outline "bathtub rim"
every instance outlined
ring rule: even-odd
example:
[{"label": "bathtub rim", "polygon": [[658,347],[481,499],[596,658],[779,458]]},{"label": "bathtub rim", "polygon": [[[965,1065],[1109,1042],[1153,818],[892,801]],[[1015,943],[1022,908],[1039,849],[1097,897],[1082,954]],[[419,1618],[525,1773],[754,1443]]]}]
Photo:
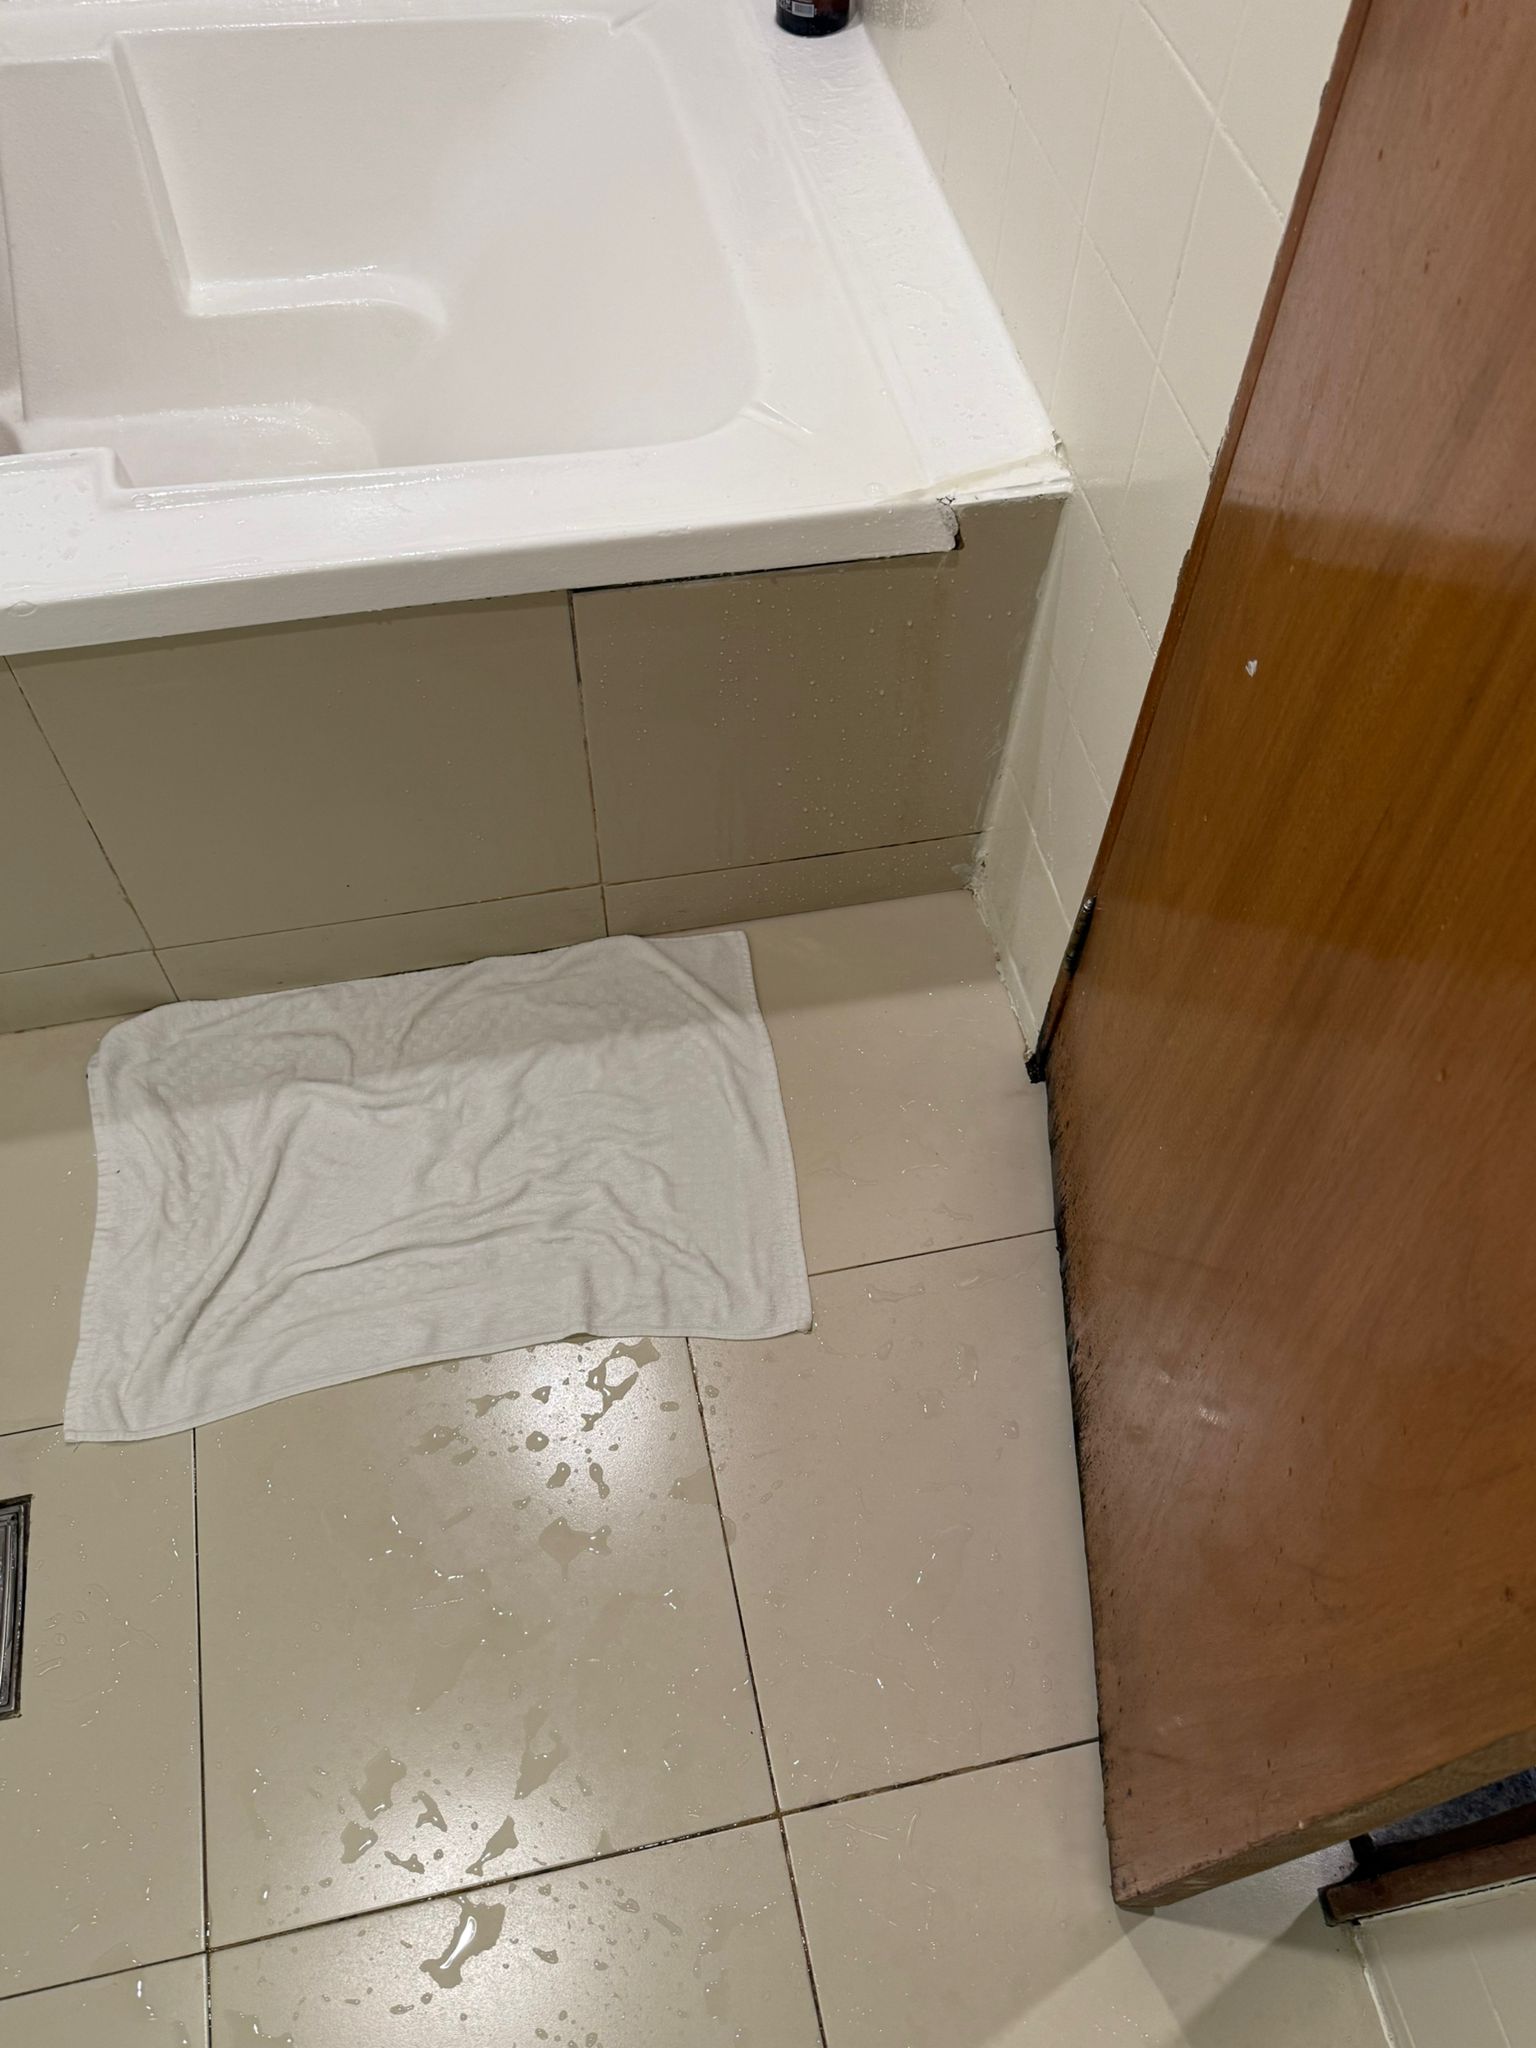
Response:
[{"label": "bathtub rim", "polygon": [[[0,653],[33,651],[366,610],[943,551],[953,545],[957,496],[1062,494],[1069,482],[1047,419],[864,28],[815,44],[781,36],[760,0],[397,0],[350,0],[344,18],[458,18],[553,12],[632,18],[652,11],[731,10],[728,28],[775,97],[773,116],[792,138],[797,181],[810,192],[857,330],[879,368],[905,449],[886,444],[878,487],[850,490],[848,468],[794,460],[746,415],[691,443],[353,473],[334,479],[265,479],[222,486],[124,487],[106,450],[54,451],[0,462],[0,524],[12,539],[0,602]],[[338,18],[317,0],[229,0],[195,13],[181,0],[15,0],[0,16],[0,54],[165,22]],[[508,522],[511,496],[543,500],[536,518]],[[219,517],[208,508],[239,507],[237,549]]]}]

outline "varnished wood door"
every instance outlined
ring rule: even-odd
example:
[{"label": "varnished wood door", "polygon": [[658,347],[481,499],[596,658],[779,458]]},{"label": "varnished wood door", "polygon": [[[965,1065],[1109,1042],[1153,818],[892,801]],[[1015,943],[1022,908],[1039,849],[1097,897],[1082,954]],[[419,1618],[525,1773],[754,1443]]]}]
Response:
[{"label": "varnished wood door", "polygon": [[1293,1855],[1536,1760],[1536,9],[1529,0],[1370,0],[1355,7],[1229,444],[1186,575],[1093,885],[1097,910],[1047,1054],[1098,1649],[1109,1821],[1118,1895],[1156,1904]]}]

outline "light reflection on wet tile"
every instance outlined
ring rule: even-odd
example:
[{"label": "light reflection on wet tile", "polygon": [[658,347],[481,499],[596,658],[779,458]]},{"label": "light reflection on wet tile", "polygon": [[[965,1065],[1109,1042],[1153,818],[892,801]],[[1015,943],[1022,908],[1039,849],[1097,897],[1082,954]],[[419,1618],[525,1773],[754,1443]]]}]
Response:
[{"label": "light reflection on wet tile", "polygon": [[377,2048],[396,2041],[418,2048],[468,2041],[491,2048],[714,2048],[725,2041],[768,2048],[817,2048],[817,2027],[779,1832],[769,1823],[663,1848],[290,1936],[280,1936],[214,1956],[212,1984],[213,2048]]},{"label": "light reflection on wet tile", "polygon": [[284,1402],[199,1433],[199,1467],[211,1913],[216,1941],[236,1940],[582,1857],[763,1814],[772,1806],[717,1513],[696,1482],[709,1463],[681,1342],[574,1342],[388,1375]]}]

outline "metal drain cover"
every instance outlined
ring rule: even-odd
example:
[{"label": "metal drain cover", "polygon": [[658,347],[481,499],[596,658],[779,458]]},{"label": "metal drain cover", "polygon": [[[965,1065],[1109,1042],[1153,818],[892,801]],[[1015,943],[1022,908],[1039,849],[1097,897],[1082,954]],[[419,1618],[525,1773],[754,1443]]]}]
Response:
[{"label": "metal drain cover", "polygon": [[23,1611],[30,1496],[0,1503],[0,1719],[19,1713]]}]

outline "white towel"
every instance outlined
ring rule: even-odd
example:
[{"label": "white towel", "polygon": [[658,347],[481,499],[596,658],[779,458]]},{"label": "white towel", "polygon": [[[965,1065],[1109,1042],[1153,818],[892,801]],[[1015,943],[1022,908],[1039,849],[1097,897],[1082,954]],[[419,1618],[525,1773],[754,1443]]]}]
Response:
[{"label": "white towel", "polygon": [[133,1440],[210,1422],[288,1394],[405,1366],[585,1334],[762,1338],[809,1326],[810,1307],[792,1164],[772,1051],[757,1004],[744,934],[610,939],[548,953],[241,999],[171,1005],[120,1024],[107,1034],[88,1073],[98,1161],[98,1212],[64,1428],[73,1440]]}]

